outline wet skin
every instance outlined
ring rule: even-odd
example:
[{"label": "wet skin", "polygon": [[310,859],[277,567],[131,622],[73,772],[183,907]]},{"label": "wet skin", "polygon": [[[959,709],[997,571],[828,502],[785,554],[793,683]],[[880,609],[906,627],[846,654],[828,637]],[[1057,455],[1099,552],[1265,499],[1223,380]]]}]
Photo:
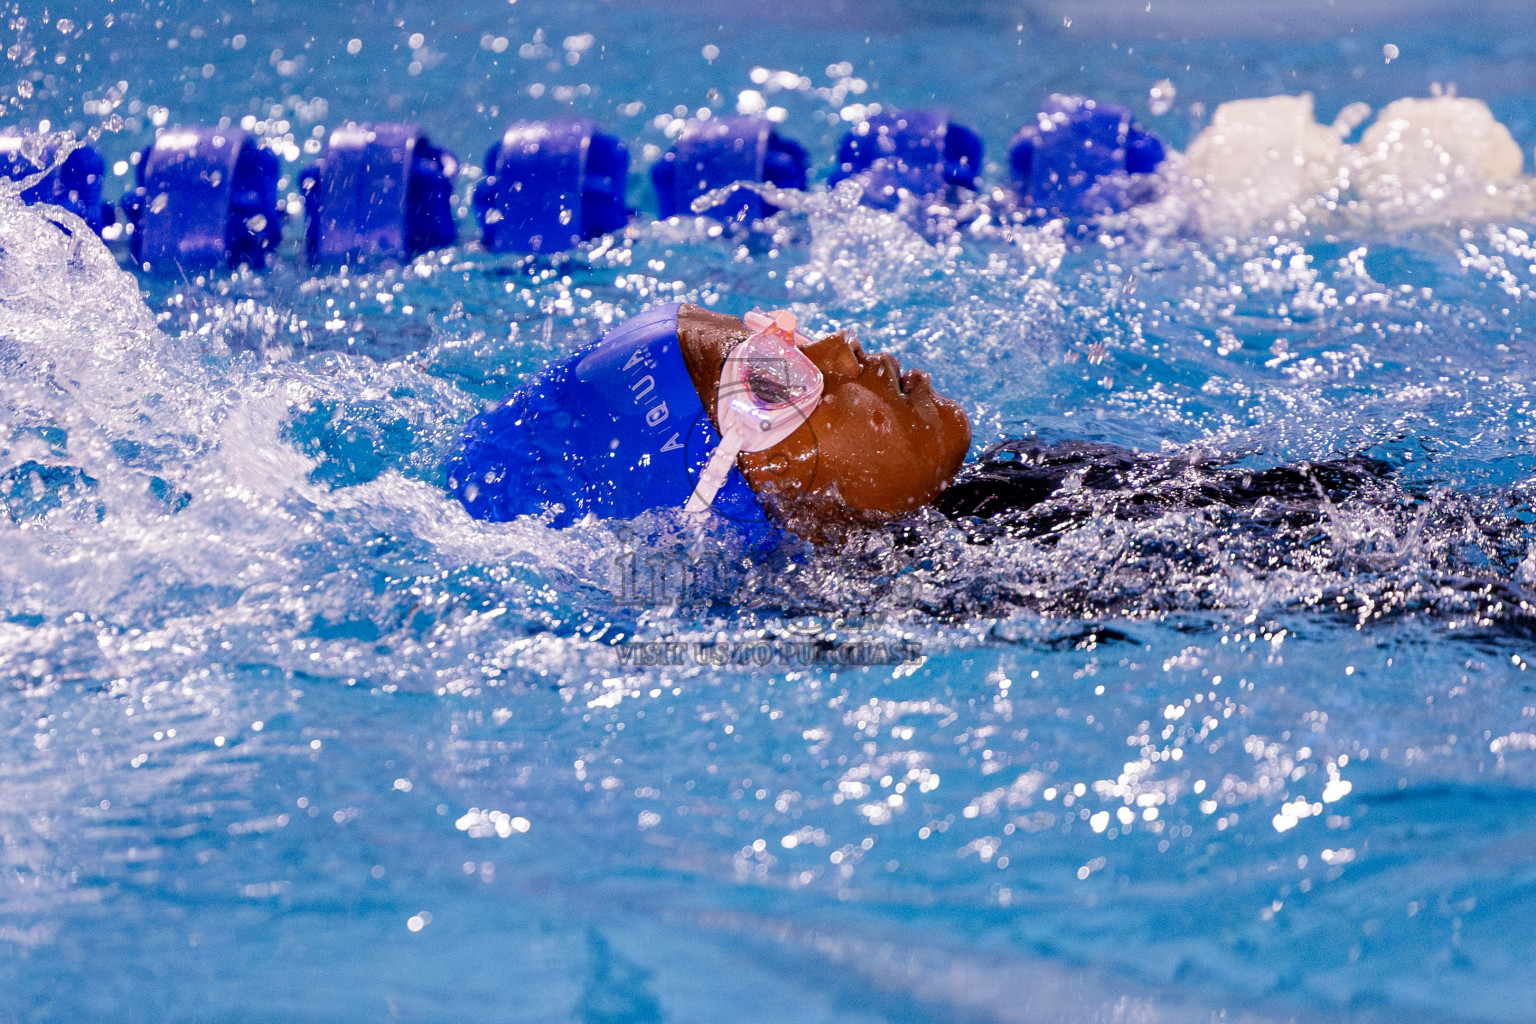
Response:
[{"label": "wet skin", "polygon": [[[929,375],[921,370],[902,371],[897,359],[887,354],[872,355],[839,333],[821,339],[802,349],[823,373],[825,384],[822,402],[800,429],[778,445],[764,452],[743,454],[738,463],[751,488],[791,516],[806,512],[818,520],[836,516],[839,511],[895,516],[932,502],[960,469],[972,441],[969,420],[956,403],[933,392]],[[696,390],[713,418],[719,374],[728,351],[750,333],[740,319],[685,304],[678,313],[680,346]]]}]

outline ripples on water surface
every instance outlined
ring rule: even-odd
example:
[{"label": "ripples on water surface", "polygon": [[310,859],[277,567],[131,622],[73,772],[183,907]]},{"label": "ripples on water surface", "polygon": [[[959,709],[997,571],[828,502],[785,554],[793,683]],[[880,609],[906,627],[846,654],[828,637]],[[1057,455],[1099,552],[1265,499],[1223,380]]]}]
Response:
[{"label": "ripples on water surface", "polygon": [[[648,222],[563,260],[530,264],[463,246],[392,269],[313,279],[289,255],[269,274],[140,283],[101,246],[0,198],[0,1020],[354,1019],[584,1021],[1209,1020],[1518,1021],[1536,1016],[1530,986],[1536,699],[1529,684],[1533,417],[1536,264],[1529,189],[1521,183],[1404,203],[1361,189],[1279,197],[1283,223],[1202,232],[1240,200],[1199,194],[1173,166],[1168,199],[1103,240],[981,221],[937,237],[823,195],[765,235],[732,241]],[[463,13],[404,3],[298,17],[281,5],[86,5],[65,23],[36,4],[12,8],[9,102],[24,122],[85,130],[116,112],[127,125],[100,142],[111,164],[143,144],[156,123],[251,117],[298,169],[306,142],[348,117],[414,117],[473,165],[507,119],[580,109],[614,124],[648,166],[676,113],[761,99],[825,162],[849,104],[945,102],[986,137],[993,159],[1041,94],[1072,89],[1130,103],[1180,150],[1224,99],[1311,89],[1324,123],[1348,103],[1426,94],[1435,81],[1487,99],[1531,158],[1535,35],[1495,16],[1431,34],[1359,10],[1270,31],[1217,21],[1191,41],[1182,7],[1151,21],[1051,6],[971,12],[842,8],[758,21],[714,10],[523,3]],[[1237,456],[1256,469],[1344,452],[1386,460],[1410,488],[1367,491],[1278,536],[1213,510],[1090,520],[1045,539],[972,544],[950,526],[762,562],[723,533],[698,542],[667,517],[570,529],[472,523],[442,491],[438,460],[471,412],[608,324],[674,298],[734,312],[789,301],[807,323],[852,327],[963,400],[982,442],[1025,433]],[[804,650],[804,637],[921,647],[923,660],[894,668],[708,667],[695,662],[713,641]],[[623,570],[656,553],[709,558],[722,585],[692,599],[648,602]],[[678,665],[624,665],[617,642],[676,640]],[[1150,112],[1149,88],[1166,77],[1179,91],[1167,114]]]}]

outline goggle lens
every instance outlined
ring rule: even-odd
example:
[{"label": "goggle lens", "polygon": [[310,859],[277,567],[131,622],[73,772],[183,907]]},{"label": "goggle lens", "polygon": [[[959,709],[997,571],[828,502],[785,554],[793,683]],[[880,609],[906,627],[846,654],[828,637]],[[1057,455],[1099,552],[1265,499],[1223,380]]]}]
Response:
[{"label": "goggle lens", "polygon": [[796,346],[774,333],[760,332],[744,341],[733,356],[739,366],[737,381],[739,394],[730,397],[749,397],[754,404],[766,410],[800,404],[823,386],[821,372]]}]

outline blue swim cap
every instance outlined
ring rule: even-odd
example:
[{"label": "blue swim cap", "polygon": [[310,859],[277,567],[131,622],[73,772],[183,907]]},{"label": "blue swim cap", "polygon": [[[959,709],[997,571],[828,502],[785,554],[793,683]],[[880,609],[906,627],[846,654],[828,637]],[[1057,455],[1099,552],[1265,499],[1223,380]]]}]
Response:
[{"label": "blue swim cap", "polygon": [[[677,334],[678,302],[638,314],[563,362],[551,365],[503,402],[475,416],[465,428],[460,446],[446,461],[448,486],[475,518],[498,521],[553,512],[551,524],[563,528],[589,513],[604,518],[631,518],[655,508],[683,508],[720,437],[704,409],[683,358]],[[712,504],[717,515],[746,524],[767,524],[762,505],[735,467]]]}]

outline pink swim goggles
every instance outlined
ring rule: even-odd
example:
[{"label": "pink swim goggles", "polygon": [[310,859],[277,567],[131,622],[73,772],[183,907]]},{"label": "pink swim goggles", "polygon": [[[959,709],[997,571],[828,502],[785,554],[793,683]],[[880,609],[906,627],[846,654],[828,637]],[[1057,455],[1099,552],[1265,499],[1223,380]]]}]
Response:
[{"label": "pink swim goggles", "polygon": [[684,511],[697,514],[708,510],[740,453],[767,450],[793,434],[821,402],[824,385],[822,373],[801,348],[812,340],[797,331],[796,316],[784,310],[770,316],[756,309],[742,319],[753,333],[730,352],[723,365],[717,391],[716,420],[723,438],[699,478]]}]

